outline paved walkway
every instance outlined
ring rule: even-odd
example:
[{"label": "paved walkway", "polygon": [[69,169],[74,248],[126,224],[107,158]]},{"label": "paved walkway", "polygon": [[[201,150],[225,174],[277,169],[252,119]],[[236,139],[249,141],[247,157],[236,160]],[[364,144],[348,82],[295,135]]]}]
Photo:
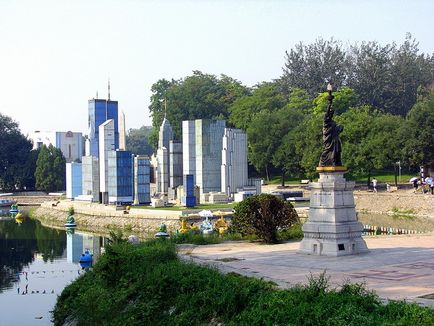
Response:
[{"label": "paved walkway", "polygon": [[288,287],[294,284],[307,282],[307,278],[310,274],[317,275],[325,271],[333,286],[338,286],[348,280],[359,283],[365,282],[368,288],[374,290],[383,299],[405,299],[434,307],[434,300],[417,298],[420,296],[434,293],[434,234],[428,235],[396,236],[365,237],[370,252],[366,254],[338,257],[332,257],[303,255],[296,253],[300,242],[293,242],[275,245],[266,245],[258,243],[240,242],[228,242],[216,245],[198,246],[180,246],[180,252],[184,258],[189,258],[198,263],[212,265],[226,272],[236,272],[247,276],[262,277],[273,281],[283,287]]}]

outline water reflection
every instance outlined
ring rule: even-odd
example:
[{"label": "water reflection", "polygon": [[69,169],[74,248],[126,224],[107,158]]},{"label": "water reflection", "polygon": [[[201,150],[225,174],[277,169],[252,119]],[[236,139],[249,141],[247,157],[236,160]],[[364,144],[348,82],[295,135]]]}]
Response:
[{"label": "water reflection", "polygon": [[105,238],[91,234],[85,233],[77,232],[72,228],[68,228],[66,232],[67,238],[67,261],[73,263],[79,263],[81,255],[87,250],[93,255],[93,261],[96,261],[100,255],[105,244]]},{"label": "water reflection", "polygon": [[89,233],[82,233],[74,230],[67,233],[65,229],[56,229],[43,226],[39,221],[25,217],[19,220],[9,214],[8,210],[0,210],[0,306],[4,312],[8,311],[8,315],[2,314],[0,323],[5,325],[14,324],[16,316],[20,316],[20,324],[26,325],[35,323],[35,318],[40,319],[37,324],[50,324],[50,311],[54,306],[57,297],[66,285],[84,272],[78,263],[83,252],[87,249],[93,254],[95,263],[104,248],[106,239]]}]

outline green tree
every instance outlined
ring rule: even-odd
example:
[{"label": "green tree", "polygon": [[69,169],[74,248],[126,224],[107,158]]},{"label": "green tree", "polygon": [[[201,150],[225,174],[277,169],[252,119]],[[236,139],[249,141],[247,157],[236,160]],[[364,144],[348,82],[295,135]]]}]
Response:
[{"label": "green tree", "polygon": [[300,165],[300,157],[296,151],[295,141],[297,128],[309,115],[312,110],[312,102],[305,91],[298,89],[294,89],[291,93],[288,103],[281,109],[276,112],[278,124],[276,129],[280,130],[279,143],[272,158],[273,165],[281,169],[282,173],[282,185],[284,185],[285,175],[288,173],[294,176],[302,176],[302,169]]},{"label": "green tree", "polygon": [[138,129],[129,129],[126,138],[126,149],[137,155],[146,155],[151,156],[153,152],[153,149],[149,142],[149,138],[152,130],[152,127],[147,126],[143,126]]},{"label": "green tree", "polygon": [[41,148],[37,159],[35,175],[36,181],[36,188],[43,191],[48,192],[59,190],[63,190],[65,186],[66,161],[60,149],[56,148],[50,144],[47,148],[44,144]]},{"label": "green tree", "polygon": [[20,189],[33,190],[37,189],[36,188],[36,180],[35,178],[36,164],[39,153],[39,149],[35,149],[30,151],[27,159],[23,167],[22,174],[22,178],[20,179],[18,184]]},{"label": "green tree", "polygon": [[287,229],[292,225],[298,222],[298,216],[294,208],[290,203],[270,194],[262,194],[250,197],[237,204],[234,209],[235,211],[230,227],[231,231],[245,235],[255,235],[262,239],[268,243],[277,243],[277,231]]},{"label": "green tree", "polygon": [[362,106],[349,109],[349,110],[336,118],[336,122],[344,126],[344,130],[341,135],[342,145],[343,143],[342,156],[344,164],[350,168],[353,175],[362,176],[368,176],[368,183],[373,170],[384,169],[391,168],[396,161],[400,159],[401,151],[401,141],[403,140],[396,137],[400,127],[404,122],[401,117],[389,114],[385,114],[380,111],[368,106]]},{"label": "green tree", "polygon": [[12,191],[23,186],[25,175],[25,166],[29,158],[30,152],[32,148],[32,143],[20,132],[18,123],[13,120],[9,117],[0,113],[0,189]]},{"label": "green tree", "polygon": [[165,115],[172,125],[175,139],[181,139],[182,123],[183,120],[203,119],[227,119],[229,115],[228,108],[237,98],[247,93],[247,88],[237,81],[227,76],[223,75],[219,77],[209,74],[205,74],[199,71],[193,71],[193,74],[182,79],[169,81],[163,79],[156,82],[151,88],[152,94],[149,109],[152,117],[153,125],[153,130],[150,137],[150,143],[155,149],[158,141],[158,131]]},{"label": "green tree", "polygon": [[230,114],[229,118],[229,122],[236,127],[245,130],[247,130],[251,122],[257,113],[264,111],[272,112],[281,108],[286,104],[286,100],[278,85],[274,82],[267,82],[255,86],[250,94],[239,98],[233,102],[229,109]]},{"label": "green tree", "polygon": [[420,98],[408,114],[400,132],[399,138],[404,140],[402,150],[402,160],[412,167],[417,167],[423,164],[434,164],[434,92],[430,92],[424,97]]},{"label": "green tree", "polygon": [[335,87],[340,87],[344,84],[347,77],[346,53],[343,49],[341,43],[335,40],[325,40],[320,38],[311,44],[305,45],[301,42],[288,52],[286,52],[285,64],[283,69],[284,73],[281,79],[283,86],[288,92],[295,88],[300,88],[306,91],[313,99],[319,93],[323,91],[328,81],[332,81]]}]

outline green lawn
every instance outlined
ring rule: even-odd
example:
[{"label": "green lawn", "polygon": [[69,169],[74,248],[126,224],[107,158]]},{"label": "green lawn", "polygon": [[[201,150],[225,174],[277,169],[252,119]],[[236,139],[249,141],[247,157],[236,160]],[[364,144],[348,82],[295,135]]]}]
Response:
[{"label": "green lawn", "polygon": [[151,206],[133,206],[133,208],[145,209],[156,210],[165,210],[174,211],[193,210],[216,209],[233,208],[236,203],[229,203],[227,204],[201,204],[192,208],[188,208],[184,207],[176,206],[161,207],[155,208]]},{"label": "green lawn", "polygon": [[[393,171],[374,171],[371,176],[371,181],[374,176],[380,183],[385,183],[394,184],[395,180],[395,176]],[[368,176],[359,177],[355,177],[351,176],[351,172],[345,175],[347,179],[355,181],[358,183],[367,183]],[[398,178],[398,183],[409,183],[409,179],[419,175],[416,173],[411,174],[402,174],[400,179]],[[290,176],[286,176],[285,181],[286,185],[296,184],[300,184],[301,179],[309,179],[307,178],[295,178]],[[275,175],[277,176],[272,176],[268,182],[264,179],[267,184],[276,185],[281,185],[281,175]],[[318,176],[315,178],[313,179],[318,179]]]}]

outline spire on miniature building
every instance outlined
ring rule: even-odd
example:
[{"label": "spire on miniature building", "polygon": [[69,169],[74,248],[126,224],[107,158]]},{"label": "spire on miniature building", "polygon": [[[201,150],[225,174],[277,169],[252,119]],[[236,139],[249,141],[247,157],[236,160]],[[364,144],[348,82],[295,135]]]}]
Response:
[{"label": "spire on miniature building", "polygon": [[166,119],[167,113],[167,100],[165,96],[164,101],[165,108],[164,117],[164,121]]},{"label": "spire on miniature building", "polygon": [[125,115],[123,111],[122,110],[119,114],[119,149],[122,150],[126,150],[126,136],[125,119]]},{"label": "spire on miniature building", "polygon": [[110,79],[108,79],[108,101],[110,101]]}]

